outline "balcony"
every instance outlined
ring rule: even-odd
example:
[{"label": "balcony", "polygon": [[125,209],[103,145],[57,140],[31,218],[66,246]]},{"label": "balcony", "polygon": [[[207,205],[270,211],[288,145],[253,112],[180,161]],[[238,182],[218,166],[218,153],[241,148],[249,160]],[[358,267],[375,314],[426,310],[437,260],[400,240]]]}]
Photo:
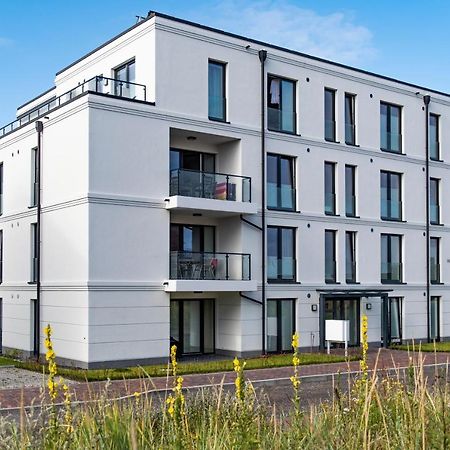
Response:
[{"label": "balcony", "polygon": [[206,172],[184,169],[173,169],[170,174],[170,196],[167,200],[166,209],[176,209],[181,212],[204,211],[204,215],[209,216],[222,216],[238,214],[256,214],[257,208],[255,204],[251,202],[251,179],[248,177],[227,174]]},{"label": "balcony", "polygon": [[25,125],[41,118],[54,110],[87,93],[94,93],[122,98],[130,100],[134,100],[147,101],[146,96],[146,86],[140,84],[99,76],[95,76],[63,94],[50,100],[10,123],[0,129],[0,139]]},{"label": "balcony", "polygon": [[256,281],[251,281],[251,254],[211,252],[196,252],[172,251],[170,254],[170,279],[165,284],[166,291],[170,292],[193,291],[252,291],[256,290]]}]

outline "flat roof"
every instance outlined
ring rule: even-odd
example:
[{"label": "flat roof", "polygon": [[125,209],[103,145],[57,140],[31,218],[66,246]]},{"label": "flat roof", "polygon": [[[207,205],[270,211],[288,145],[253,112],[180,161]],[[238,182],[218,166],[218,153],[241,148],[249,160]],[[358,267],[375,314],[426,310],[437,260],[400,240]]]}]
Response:
[{"label": "flat roof", "polygon": [[362,69],[356,68],[352,66],[336,62],[280,46],[222,30],[162,13],[155,11],[149,11],[147,18],[135,24],[96,48],[62,69],[55,74],[58,75],[80,62],[84,59],[122,36],[128,32],[144,23],[154,17],[160,17],[169,20],[226,36],[242,40],[265,47],[285,52],[308,59],[319,62],[329,64],[336,67],[342,68],[366,75],[372,76],[383,80],[396,83],[416,89],[423,90],[450,98],[450,93],[448,93],[423,86],[411,83]]}]

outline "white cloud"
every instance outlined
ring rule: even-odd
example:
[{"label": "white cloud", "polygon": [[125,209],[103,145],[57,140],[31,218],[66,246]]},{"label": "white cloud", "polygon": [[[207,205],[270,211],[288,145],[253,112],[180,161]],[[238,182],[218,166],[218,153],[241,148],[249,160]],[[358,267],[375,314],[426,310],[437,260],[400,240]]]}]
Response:
[{"label": "white cloud", "polygon": [[356,23],[353,12],[338,12],[326,15],[321,15],[314,11],[297,6],[287,0],[225,0],[214,3],[202,10],[194,12],[196,21],[200,16],[203,23],[245,36],[324,58],[348,64],[360,64],[372,59],[376,54],[372,39],[372,35],[369,29]]}]

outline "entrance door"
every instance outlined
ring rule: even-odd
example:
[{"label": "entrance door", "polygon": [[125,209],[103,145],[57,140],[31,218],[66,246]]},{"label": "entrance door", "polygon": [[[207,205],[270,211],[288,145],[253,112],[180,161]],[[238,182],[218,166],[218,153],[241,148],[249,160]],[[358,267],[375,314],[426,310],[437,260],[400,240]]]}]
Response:
[{"label": "entrance door", "polygon": [[325,320],[349,320],[349,346],[360,346],[360,303],[359,298],[347,298],[343,299],[339,298],[340,299],[327,299],[325,302]]},{"label": "entrance door", "polygon": [[274,300],[267,300],[267,350],[270,352],[287,352],[292,350],[291,341],[292,343],[292,336],[295,331],[295,301],[292,299],[278,299]]},{"label": "entrance door", "polygon": [[191,354],[203,354],[214,353],[215,349],[215,327],[214,300],[209,299],[203,300],[172,300],[170,310],[170,335],[171,345],[177,345],[178,351],[182,354],[186,355]]}]

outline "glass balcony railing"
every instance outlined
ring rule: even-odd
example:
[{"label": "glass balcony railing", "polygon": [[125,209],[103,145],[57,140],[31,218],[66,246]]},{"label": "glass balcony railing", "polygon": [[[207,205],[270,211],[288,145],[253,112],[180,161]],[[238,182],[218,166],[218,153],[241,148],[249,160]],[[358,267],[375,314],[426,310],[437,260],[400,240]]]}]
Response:
[{"label": "glass balcony railing", "polygon": [[396,153],[402,153],[402,135],[397,133],[390,133],[382,130],[380,136],[380,145],[382,150],[388,151]]},{"label": "glass balcony railing", "polygon": [[325,193],[325,199],[324,197],[325,202],[325,206],[324,208],[325,214],[330,215],[335,215],[336,213],[336,194],[332,193]]},{"label": "glass balcony railing", "polygon": [[278,131],[290,133],[296,133],[296,113],[291,110],[285,110],[272,108],[268,108],[268,129],[272,131]]},{"label": "glass balcony railing", "polygon": [[296,260],[291,257],[287,257],[279,258],[275,256],[268,256],[267,261],[267,276],[268,280],[275,281],[295,281],[296,277],[295,273],[296,271]]},{"label": "glass balcony railing", "polygon": [[295,198],[296,192],[294,188],[290,185],[284,185],[278,186],[277,184],[267,182],[267,207],[272,209],[295,210]]},{"label": "glass balcony railing", "polygon": [[328,283],[335,283],[336,281],[336,261],[326,259],[325,262],[325,282]]},{"label": "glass balcony railing", "polygon": [[402,282],[402,263],[389,263],[381,262],[381,282]]},{"label": "glass balcony railing", "polygon": [[86,81],[56,98],[51,99],[47,102],[35,109],[22,116],[0,129],[0,138],[14,131],[24,125],[40,118],[46,115],[55,109],[67,103],[84,94],[89,92],[135,100],[146,101],[146,86],[141,84],[100,76],[96,76]]},{"label": "glass balcony railing", "polygon": [[430,154],[429,152],[430,159],[435,160],[439,160],[440,158],[440,146],[439,142],[435,141],[430,141],[429,146],[430,144],[429,150]]},{"label": "glass balcony railing", "polygon": [[[382,219],[395,220],[402,220],[402,202],[398,200],[387,200],[387,190],[384,188],[382,188],[381,191],[380,214]],[[391,190],[391,196],[398,196],[398,190]]]},{"label": "glass balcony railing", "polygon": [[223,280],[246,281],[251,279],[251,258],[250,254],[211,252],[200,252],[170,251],[170,279],[193,280]]},{"label": "glass balcony railing", "polygon": [[345,123],[345,143],[349,145],[355,145],[356,143],[356,129],[354,124]]},{"label": "glass balcony railing", "polygon": [[209,199],[224,200],[246,202],[251,202],[251,178],[242,176],[198,171],[185,169],[175,169],[170,172],[170,196],[176,195]]},{"label": "glass balcony railing", "polygon": [[356,216],[356,196],[351,194],[346,194],[345,206],[346,210],[346,216],[351,217],[352,217]]},{"label": "glass balcony railing", "polygon": [[33,257],[31,261],[31,271],[30,282],[34,283],[37,282],[38,268],[38,258],[34,257]]},{"label": "glass balcony railing", "polygon": [[226,120],[226,98],[214,96],[208,96],[208,116],[210,119],[224,121]]},{"label": "glass balcony railing", "polygon": [[346,263],[346,282],[349,283],[355,283],[356,281],[356,262],[354,261],[347,260]]},{"label": "glass balcony railing", "polygon": [[439,224],[440,222],[440,209],[439,205],[434,204],[430,204],[430,223],[433,224]]},{"label": "glass balcony railing", "polygon": [[325,132],[324,136],[325,140],[330,141],[336,141],[336,122],[331,120],[325,120],[324,124],[325,128],[324,130]]},{"label": "glass balcony railing", "polygon": [[434,263],[430,263],[430,279],[431,283],[440,283],[440,264]]}]

